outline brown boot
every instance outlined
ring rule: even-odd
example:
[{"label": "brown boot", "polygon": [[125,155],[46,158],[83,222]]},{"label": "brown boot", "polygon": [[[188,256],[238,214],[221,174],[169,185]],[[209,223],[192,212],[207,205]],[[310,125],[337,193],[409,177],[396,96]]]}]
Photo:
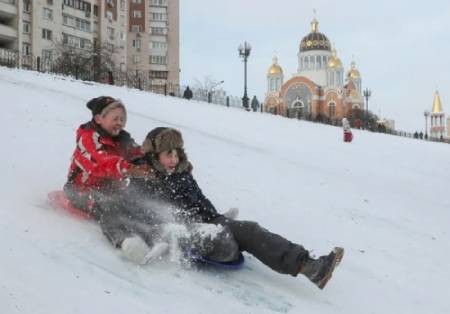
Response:
[{"label": "brown boot", "polygon": [[323,289],[331,277],[335,267],[339,264],[343,257],[344,253],[344,249],[339,247],[335,247],[333,251],[329,255],[322,256],[317,259],[308,258],[301,267],[299,273],[304,275],[312,282],[321,289]]}]

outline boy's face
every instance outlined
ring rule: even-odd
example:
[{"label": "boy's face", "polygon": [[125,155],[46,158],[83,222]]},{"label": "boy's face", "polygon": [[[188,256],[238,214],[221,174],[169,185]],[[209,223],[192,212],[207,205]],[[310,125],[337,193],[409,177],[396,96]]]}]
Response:
[{"label": "boy's face", "polygon": [[111,110],[104,114],[99,114],[94,117],[96,123],[98,124],[106,131],[112,136],[118,136],[121,131],[125,126],[126,122],[126,115],[123,109],[119,107]]},{"label": "boy's face", "polygon": [[176,149],[174,149],[170,151],[165,151],[160,153],[158,158],[161,165],[165,168],[168,173],[173,173],[175,170],[179,162],[179,158],[178,153]]}]

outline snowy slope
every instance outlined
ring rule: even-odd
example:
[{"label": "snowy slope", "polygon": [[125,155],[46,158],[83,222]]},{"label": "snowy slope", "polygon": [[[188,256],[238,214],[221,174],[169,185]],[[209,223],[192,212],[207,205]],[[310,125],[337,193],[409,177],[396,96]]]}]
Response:
[{"label": "snowy slope", "polygon": [[[449,233],[450,203],[447,194],[450,177],[450,145],[423,142],[399,137],[356,131],[354,143],[344,144],[340,128],[287,119],[276,116],[193,102],[110,86],[89,84],[42,74],[0,68],[0,88],[2,115],[4,120],[0,165],[0,238],[4,240],[0,257],[0,313],[59,313],[326,313],[450,313],[450,304],[447,284],[450,280],[450,237]],[[47,191],[62,188],[73,148],[76,127],[91,117],[85,106],[87,100],[100,94],[122,98],[129,110],[128,129],[140,143],[149,130],[157,126],[173,126],[183,131],[189,156],[194,166],[194,174],[206,194],[221,211],[233,206],[240,207],[242,219],[251,219],[321,255],[337,245],[346,247],[346,256],[325,290],[320,291],[302,277],[295,278],[275,273],[247,254],[246,268],[237,272],[193,269],[168,259],[141,268],[124,260],[119,251],[112,248],[94,223],[77,220],[63,212],[52,209],[45,202]]]}]

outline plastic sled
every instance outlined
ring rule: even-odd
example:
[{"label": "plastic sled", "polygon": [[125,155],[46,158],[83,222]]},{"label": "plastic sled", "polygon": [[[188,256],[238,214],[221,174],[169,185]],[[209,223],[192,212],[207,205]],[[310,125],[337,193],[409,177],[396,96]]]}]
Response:
[{"label": "plastic sled", "polygon": [[219,268],[231,270],[237,270],[242,268],[245,261],[245,259],[242,253],[239,253],[239,255],[237,259],[233,261],[227,262],[223,262],[215,261],[203,256],[190,252],[191,253],[187,254],[190,260],[196,264],[206,266],[211,266],[215,268]]},{"label": "plastic sled", "polygon": [[53,208],[58,209],[62,209],[68,212],[70,215],[80,219],[89,219],[91,218],[89,214],[82,210],[73,206],[65,194],[64,191],[53,191],[49,193],[48,192],[47,198],[48,202]]}]

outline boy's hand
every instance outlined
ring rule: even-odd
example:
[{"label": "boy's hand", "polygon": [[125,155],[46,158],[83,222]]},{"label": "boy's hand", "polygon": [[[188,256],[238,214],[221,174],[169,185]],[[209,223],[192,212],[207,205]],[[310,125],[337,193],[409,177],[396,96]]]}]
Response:
[{"label": "boy's hand", "polygon": [[152,171],[152,169],[148,164],[144,164],[142,165],[130,165],[126,173],[126,176],[129,177],[141,178],[149,176],[149,175]]}]

